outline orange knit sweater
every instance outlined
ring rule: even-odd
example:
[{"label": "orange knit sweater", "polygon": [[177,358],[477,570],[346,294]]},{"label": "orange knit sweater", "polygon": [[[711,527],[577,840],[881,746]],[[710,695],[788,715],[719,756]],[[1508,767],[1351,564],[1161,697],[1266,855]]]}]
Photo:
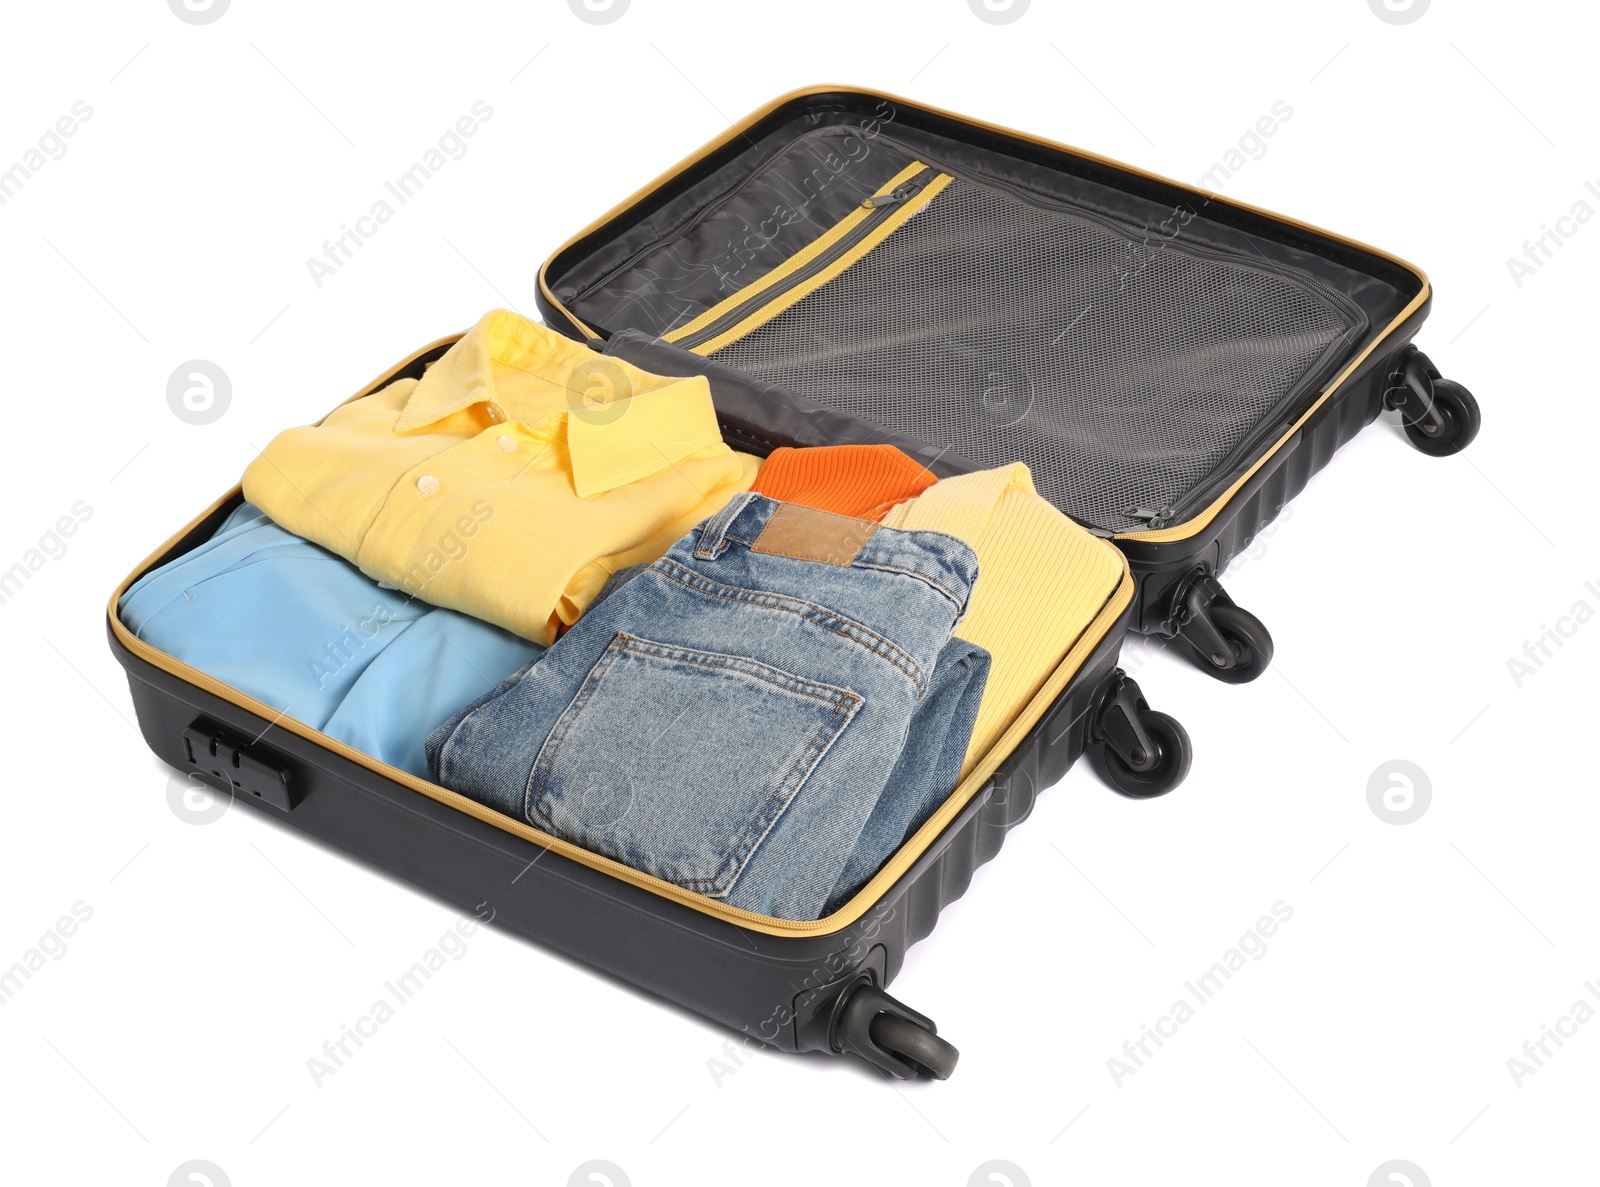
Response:
[{"label": "orange knit sweater", "polygon": [[803,448],[778,448],[765,460],[751,489],[764,496],[855,518],[880,521],[891,508],[922,493],[936,482],[936,475],[897,448],[887,444],[868,445],[852,444]]}]

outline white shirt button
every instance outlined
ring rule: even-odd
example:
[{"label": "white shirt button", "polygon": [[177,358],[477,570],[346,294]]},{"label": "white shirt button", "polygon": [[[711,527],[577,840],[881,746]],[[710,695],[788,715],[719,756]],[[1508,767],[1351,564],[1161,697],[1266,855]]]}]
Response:
[{"label": "white shirt button", "polygon": [[418,491],[424,495],[433,495],[439,490],[440,484],[438,479],[430,474],[419,477],[416,484]]},{"label": "white shirt button", "polygon": [[516,449],[516,442],[509,434],[503,434],[497,437],[496,445],[503,452],[510,453]]}]

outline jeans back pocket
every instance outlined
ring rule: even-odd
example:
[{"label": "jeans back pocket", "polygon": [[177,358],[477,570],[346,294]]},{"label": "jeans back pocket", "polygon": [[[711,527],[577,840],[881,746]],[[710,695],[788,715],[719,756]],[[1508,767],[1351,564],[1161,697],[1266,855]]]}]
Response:
[{"label": "jeans back pocket", "polygon": [[617,633],[543,743],[531,771],[526,792],[529,819],[578,844],[640,870],[711,897],[726,897],[747,861],[859,709],[863,698],[849,690],[802,678],[748,658],[668,645]]}]

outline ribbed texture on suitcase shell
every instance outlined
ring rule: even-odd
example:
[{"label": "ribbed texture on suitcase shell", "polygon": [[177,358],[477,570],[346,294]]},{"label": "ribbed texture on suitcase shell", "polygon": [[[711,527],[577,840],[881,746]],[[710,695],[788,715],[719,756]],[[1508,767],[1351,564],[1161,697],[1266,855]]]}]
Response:
[{"label": "ribbed texture on suitcase shell", "polygon": [[[482,917],[490,911],[497,926],[543,943],[782,1050],[817,1049],[836,989],[864,969],[886,984],[901,967],[907,947],[930,933],[944,908],[967,890],[977,867],[997,854],[1007,830],[1030,814],[1036,791],[1056,781],[1084,749],[1089,707],[1099,683],[1114,666],[1128,618],[1123,616],[1051,709],[962,813],[862,919],[838,934],[786,937],[748,931],[617,880],[416,793],[292,733],[275,733],[272,748],[288,762],[302,800],[289,814],[244,797],[239,801]],[[269,723],[134,656],[112,636],[112,651],[127,670],[140,729],[156,755],[178,770],[186,769],[182,731],[198,718],[256,737]],[[800,1007],[808,997],[823,1011],[821,1024]]]},{"label": "ribbed texture on suitcase shell", "polygon": [[978,867],[997,856],[1008,832],[1031,814],[1038,794],[1058,781],[1085,749],[1092,705],[1100,682],[1114,669],[1119,647],[1100,648],[1053,707],[1003,765],[965,813],[880,902],[880,909],[891,906],[895,913],[885,930],[889,935],[887,976],[895,976],[909,947],[932,932],[943,909],[966,892]]}]

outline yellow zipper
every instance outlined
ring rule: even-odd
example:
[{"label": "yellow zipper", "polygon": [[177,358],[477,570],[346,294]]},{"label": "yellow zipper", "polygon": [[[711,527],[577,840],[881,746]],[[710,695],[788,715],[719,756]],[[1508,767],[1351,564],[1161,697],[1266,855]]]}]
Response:
[{"label": "yellow zipper", "polygon": [[[941,192],[953,180],[948,174],[938,174],[918,184],[915,180],[933,170],[916,160],[894,176],[862,204],[818,238],[761,277],[682,326],[663,334],[663,340],[680,344],[704,357],[747,335],[851,267]],[[751,312],[719,332],[717,325],[747,306],[753,306]]]}]

